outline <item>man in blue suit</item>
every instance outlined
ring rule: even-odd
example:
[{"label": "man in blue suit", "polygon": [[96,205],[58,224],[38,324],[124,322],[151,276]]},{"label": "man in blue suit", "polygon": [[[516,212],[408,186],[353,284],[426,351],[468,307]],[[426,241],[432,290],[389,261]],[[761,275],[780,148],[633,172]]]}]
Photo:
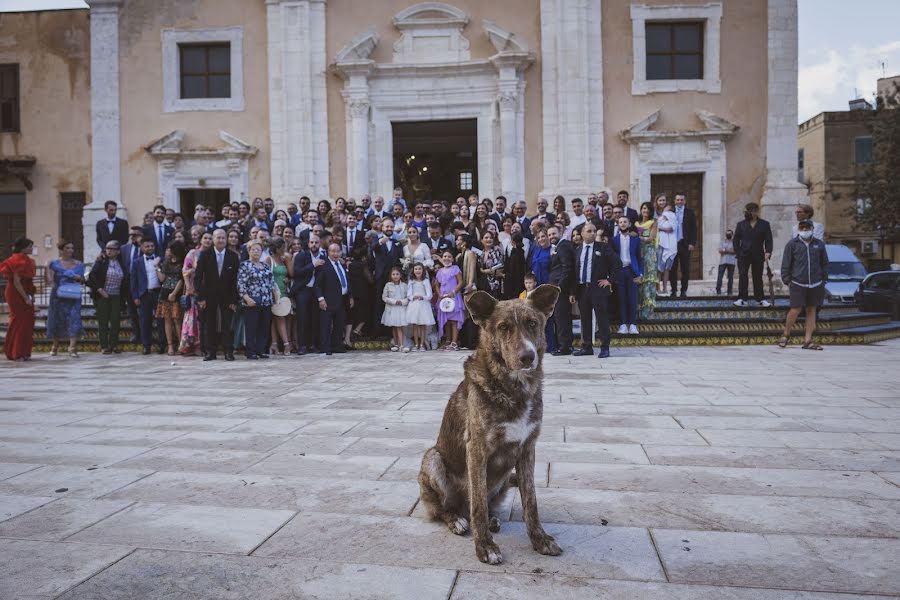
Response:
[{"label": "man in blue suit", "polygon": [[155,319],[155,315],[161,283],[158,274],[160,258],[155,255],[155,242],[150,238],[144,238],[141,245],[141,255],[137,257],[131,267],[130,280],[130,287],[133,304],[137,307],[140,318],[141,340],[143,347],[143,355],[151,354],[153,322],[157,321],[157,335],[159,354],[165,353],[165,337],[162,320]]},{"label": "man in blue suit", "polygon": [[348,273],[341,261],[341,249],[338,244],[334,243],[328,247],[328,257],[323,266],[317,270],[314,282],[314,294],[317,300],[320,311],[320,353],[329,356],[333,353],[342,353],[347,352],[342,342],[347,314],[353,305]]},{"label": "man in blue suit", "polygon": [[308,237],[307,249],[299,252],[294,256],[292,285],[289,294],[294,298],[296,306],[296,320],[298,351],[298,355],[304,355],[313,345],[318,323],[318,311],[313,310],[313,303],[315,276],[318,269],[325,265],[326,253],[320,249],[320,238],[313,234]]},{"label": "man in blue suit", "polygon": [[612,246],[622,263],[622,267],[618,274],[616,285],[617,285],[621,324],[617,333],[637,335],[639,332],[636,326],[638,298],[638,285],[643,274],[643,266],[640,237],[631,234],[632,226],[631,220],[626,216],[621,216],[617,223],[617,230],[612,240]]}]

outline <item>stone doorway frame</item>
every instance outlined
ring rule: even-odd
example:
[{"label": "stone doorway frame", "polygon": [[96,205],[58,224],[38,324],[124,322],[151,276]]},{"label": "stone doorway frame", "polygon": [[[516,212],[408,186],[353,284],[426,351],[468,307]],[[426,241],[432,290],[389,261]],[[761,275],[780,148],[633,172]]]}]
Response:
[{"label": "stone doorway frame", "polygon": [[619,134],[621,138],[630,144],[631,197],[643,202],[651,199],[651,175],[658,174],[703,173],[703,202],[702,223],[698,223],[702,236],[702,247],[701,278],[705,280],[715,279],[719,262],[718,247],[724,233],[723,226],[726,222],[726,196],[727,184],[726,143],[740,127],[723,118],[704,110],[694,112],[706,128],[699,130],[673,131],[658,131],[649,129],[658,120],[660,109]]},{"label": "stone doorway frame", "polygon": [[[511,33],[488,21],[483,21],[482,28],[498,53],[489,58],[469,60],[467,39],[461,35],[469,17],[462,11],[444,3],[429,2],[412,6],[398,13],[392,21],[402,36],[394,45],[393,63],[376,63],[370,57],[380,38],[373,30],[357,36],[337,54],[331,69],[345,81],[342,93],[345,103],[347,162],[347,194],[358,197],[363,194],[389,196],[394,186],[392,122],[475,119],[477,124],[478,181],[476,193],[482,196],[506,195],[510,202],[524,199],[524,71],[534,60],[534,55]],[[446,50],[432,50],[429,44],[418,46],[410,38],[447,38],[455,56],[449,56]]]}]

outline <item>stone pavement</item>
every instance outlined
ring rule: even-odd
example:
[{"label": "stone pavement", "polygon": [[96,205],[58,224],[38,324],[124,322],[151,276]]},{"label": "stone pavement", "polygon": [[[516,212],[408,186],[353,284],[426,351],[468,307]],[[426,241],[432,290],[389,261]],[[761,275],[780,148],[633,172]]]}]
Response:
[{"label": "stone pavement", "polygon": [[0,364],[0,597],[81,599],[476,598],[827,600],[900,596],[900,341],[865,347],[832,347],[816,354],[794,347],[670,348],[617,350],[612,359],[546,358],[545,423],[537,456],[538,501],[543,521],[565,551],[559,558],[539,556],[528,547],[517,494],[508,496],[507,521],[497,538],[506,562],[495,568],[477,562],[470,537],[460,538],[421,518],[415,481],[420,455],[435,439],[445,401],[461,377],[464,353],[353,353],[328,359],[314,357],[211,363],[162,357],[84,355],[79,359],[41,357],[30,363]]}]

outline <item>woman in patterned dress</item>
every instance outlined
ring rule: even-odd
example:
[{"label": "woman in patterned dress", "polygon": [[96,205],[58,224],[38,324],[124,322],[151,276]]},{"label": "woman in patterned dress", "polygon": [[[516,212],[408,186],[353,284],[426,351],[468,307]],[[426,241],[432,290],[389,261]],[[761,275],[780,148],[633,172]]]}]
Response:
[{"label": "woman in patterned dress", "polygon": [[203,228],[195,225],[191,230],[191,236],[195,241],[196,246],[186,256],[182,271],[185,295],[189,303],[185,310],[181,330],[181,338],[179,351],[182,356],[196,356],[198,347],[203,352],[203,346],[201,338],[202,334],[198,308],[193,300],[195,267],[201,251],[212,247],[212,234],[208,232],[203,232]]},{"label": "woman in patterned dress", "polygon": [[74,258],[75,247],[72,242],[61,241],[58,245],[61,254],[60,258],[51,262],[46,271],[47,284],[53,286],[49,301],[47,328],[48,337],[52,338],[51,356],[57,356],[60,339],[68,338],[69,342],[68,351],[70,357],[77,358],[76,344],[79,338],[84,333],[81,316],[81,297],[74,299],[58,297],[59,286],[65,283],[84,283],[85,268],[83,263]]},{"label": "woman in patterned dress", "polygon": [[641,319],[648,319],[655,308],[656,302],[657,271],[655,267],[657,254],[657,226],[654,217],[654,211],[651,202],[644,202],[640,207],[640,217],[636,224],[640,232],[642,255],[645,266],[644,273],[640,286],[639,303],[639,315]]}]

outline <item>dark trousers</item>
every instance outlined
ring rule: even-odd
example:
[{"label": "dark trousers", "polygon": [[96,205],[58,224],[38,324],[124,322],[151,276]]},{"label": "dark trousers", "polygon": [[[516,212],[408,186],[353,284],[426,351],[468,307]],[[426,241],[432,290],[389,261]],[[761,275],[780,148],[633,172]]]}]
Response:
[{"label": "dark trousers", "polygon": [[632,280],[637,276],[630,265],[622,268],[617,282],[618,292],[618,302],[620,318],[620,324],[629,325],[634,325],[637,321],[638,285]]},{"label": "dark trousers", "polygon": [[100,345],[102,350],[110,350],[118,346],[118,342],[121,314],[121,297],[117,295],[104,298],[98,294],[94,301],[98,326],[98,333]]},{"label": "dark trousers", "polygon": [[152,335],[154,328],[157,330],[157,341],[160,352],[164,352],[166,340],[164,329],[164,323],[162,319],[156,319],[155,314],[158,302],[159,292],[159,288],[153,290],[149,290],[140,297],[139,313],[140,317],[141,341],[145,351],[150,350],[152,346]]},{"label": "dark trousers", "polygon": [[295,315],[297,342],[299,348],[311,348],[314,344],[314,334],[317,329],[318,307],[313,307],[313,292],[312,288],[304,287],[295,292],[293,297],[295,302]]},{"label": "dark trousers", "polygon": [[130,301],[130,296],[127,305],[127,310],[129,319],[131,326],[132,335],[134,339],[139,341],[142,340],[140,322],[140,316],[138,307],[134,305],[133,301]]},{"label": "dark trousers", "polygon": [[680,240],[677,246],[677,253],[674,259],[670,274],[671,293],[674,295],[676,292],[679,270],[681,270],[680,277],[682,293],[686,293],[688,288],[690,263],[690,252],[686,240]]},{"label": "dark trousers", "polygon": [[752,271],[752,276],[754,292],[754,299],[757,301],[762,301],[764,297],[763,276],[764,255],[751,255],[749,256],[738,256],[737,261],[739,276],[739,286],[738,297],[742,300],[748,300],[749,290],[748,272]]},{"label": "dark trousers", "polygon": [[208,301],[205,310],[199,310],[202,328],[205,333],[204,347],[207,353],[215,356],[221,338],[223,350],[226,354],[233,352],[234,337],[232,330],[232,324],[234,316],[234,311],[230,310],[226,304],[216,304]]},{"label": "dark trousers", "polygon": [[266,354],[266,346],[270,330],[271,318],[271,306],[262,306],[246,307],[242,308],[245,320],[245,348],[247,357]]},{"label": "dark trousers", "polygon": [[718,267],[718,271],[716,287],[717,296],[721,294],[723,279],[724,274],[727,272],[727,295],[731,297],[733,290],[733,280],[735,265],[733,264],[720,264]]},{"label": "dark trousers", "polygon": [[569,300],[568,296],[561,295],[556,303],[552,317],[556,330],[556,336],[558,344],[558,349],[562,351],[571,351],[573,338],[572,327],[572,306]]},{"label": "dark trousers", "polygon": [[388,273],[376,280],[375,289],[373,296],[372,309],[372,314],[370,322],[370,336],[377,337],[384,335],[389,329],[381,324],[382,317],[385,309],[385,305],[382,296],[385,285],[389,282],[389,270]]},{"label": "dark trousers", "polygon": [[323,353],[330,353],[334,350],[342,348],[344,329],[346,321],[346,313],[345,306],[346,300],[345,298],[339,306],[328,306],[328,310],[324,310],[319,309],[319,339],[319,350]]},{"label": "dark trousers", "polygon": [[608,349],[610,341],[610,327],[607,309],[608,305],[608,296],[601,293],[598,287],[587,284],[580,284],[578,294],[578,302],[581,319],[582,348],[586,350],[592,350],[594,330],[593,323],[593,316],[595,312],[598,320],[601,349]]}]

